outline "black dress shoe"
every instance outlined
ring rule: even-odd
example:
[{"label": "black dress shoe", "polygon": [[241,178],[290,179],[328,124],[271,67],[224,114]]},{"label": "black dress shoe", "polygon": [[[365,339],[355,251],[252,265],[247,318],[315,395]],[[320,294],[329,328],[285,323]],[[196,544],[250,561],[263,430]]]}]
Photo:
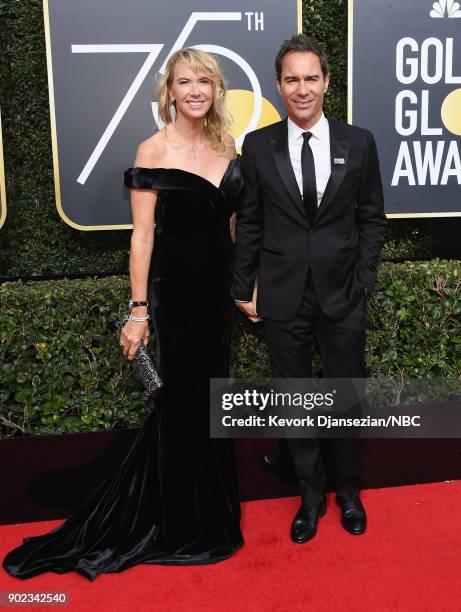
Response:
[{"label": "black dress shoe", "polygon": [[326,513],[326,499],[319,505],[312,508],[308,508],[302,505],[295,516],[292,523],[291,530],[291,538],[294,543],[304,543],[316,536],[318,519]]},{"label": "black dress shoe", "polygon": [[354,535],[360,535],[364,533],[367,525],[367,519],[364,507],[359,499],[351,501],[341,501],[336,498],[336,503],[340,506],[342,513],[341,523],[345,530]]},{"label": "black dress shoe", "polygon": [[290,456],[280,452],[276,454],[270,455],[268,454],[263,456],[263,466],[273,477],[290,482],[296,482],[296,476],[293,464]]}]

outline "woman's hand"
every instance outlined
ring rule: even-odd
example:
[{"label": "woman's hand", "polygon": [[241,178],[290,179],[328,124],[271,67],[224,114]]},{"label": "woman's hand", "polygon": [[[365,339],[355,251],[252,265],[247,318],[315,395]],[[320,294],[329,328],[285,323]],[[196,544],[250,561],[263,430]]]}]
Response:
[{"label": "woman's hand", "polygon": [[128,358],[129,361],[133,360],[134,356],[141,341],[147,346],[150,333],[148,321],[135,321],[129,320],[124,326],[121,331],[120,340],[124,356]]}]

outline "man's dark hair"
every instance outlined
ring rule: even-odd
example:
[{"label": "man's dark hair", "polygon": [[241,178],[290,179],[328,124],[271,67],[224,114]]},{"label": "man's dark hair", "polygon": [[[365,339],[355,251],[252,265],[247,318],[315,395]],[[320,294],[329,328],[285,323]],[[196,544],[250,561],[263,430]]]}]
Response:
[{"label": "man's dark hair", "polygon": [[324,78],[328,75],[329,71],[328,60],[324,51],[314,38],[302,33],[293,36],[283,42],[279,50],[275,59],[275,69],[278,82],[281,80],[282,67],[284,56],[290,52],[301,52],[305,53],[310,52],[315,54],[319,59]]}]

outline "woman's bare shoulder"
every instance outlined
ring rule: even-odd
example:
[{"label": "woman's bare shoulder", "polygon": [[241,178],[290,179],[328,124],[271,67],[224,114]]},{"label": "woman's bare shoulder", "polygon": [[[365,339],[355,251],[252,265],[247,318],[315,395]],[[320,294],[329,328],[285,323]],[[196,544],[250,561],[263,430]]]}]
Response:
[{"label": "woman's bare shoulder", "polygon": [[158,167],[161,165],[161,161],[165,154],[165,146],[166,148],[164,129],[163,128],[144,141],[140,143],[137,149],[134,165],[136,167],[140,167],[151,168]]}]

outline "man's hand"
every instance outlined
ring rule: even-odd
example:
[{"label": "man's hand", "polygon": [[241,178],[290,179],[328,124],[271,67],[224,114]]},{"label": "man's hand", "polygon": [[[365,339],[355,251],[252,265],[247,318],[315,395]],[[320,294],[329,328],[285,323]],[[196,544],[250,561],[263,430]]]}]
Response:
[{"label": "man's hand", "polygon": [[262,317],[258,316],[256,311],[257,289],[257,282],[256,280],[253,293],[253,297],[251,302],[243,302],[235,301],[236,306],[248,317],[250,321],[254,323],[258,323],[262,321]]},{"label": "man's hand", "polygon": [[262,318],[257,315],[254,301],[248,302],[241,302],[235,301],[236,306],[248,317],[250,321],[254,323],[258,323],[262,321]]}]

